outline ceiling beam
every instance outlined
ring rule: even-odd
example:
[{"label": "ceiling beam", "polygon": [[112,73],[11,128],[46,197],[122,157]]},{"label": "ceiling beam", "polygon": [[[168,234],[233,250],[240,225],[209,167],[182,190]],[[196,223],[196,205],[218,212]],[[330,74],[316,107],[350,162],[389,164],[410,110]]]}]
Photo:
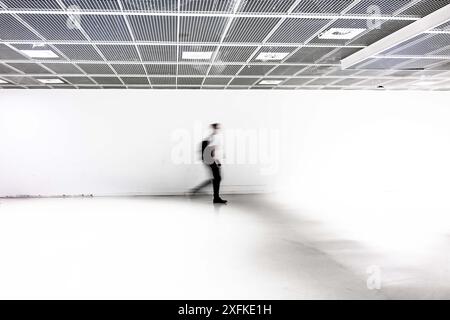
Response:
[{"label": "ceiling beam", "polygon": [[5,9],[0,8],[0,14],[30,14],[53,15],[103,15],[126,16],[161,16],[184,17],[222,17],[229,18],[233,17],[258,18],[283,18],[306,19],[333,19],[356,20],[371,20],[375,19],[380,20],[390,20],[413,21],[419,20],[419,17],[409,16],[375,15],[368,15],[348,14],[344,15],[332,14],[319,14],[297,13],[288,14],[284,13],[247,13],[235,12],[237,13],[227,12],[222,13],[214,12],[179,12],[173,11],[169,12],[159,11],[112,11],[90,10],[27,10]]},{"label": "ceiling beam", "polygon": [[450,5],[448,5],[413,23],[398,31],[393,33],[377,42],[357,52],[341,61],[341,65],[342,69],[347,69],[367,59],[377,55],[391,48],[416,36],[426,32],[450,20]]},{"label": "ceiling beam", "polygon": [[121,45],[156,46],[205,46],[209,47],[213,46],[232,47],[257,47],[261,46],[274,47],[308,47],[321,48],[325,47],[334,48],[365,48],[365,45],[347,45],[320,43],[315,44],[313,43],[266,43],[244,42],[229,42],[225,43],[215,42],[178,42],[171,42],[139,41],[98,41],[56,40],[0,40],[0,44],[27,44],[34,45],[38,44],[47,45]]}]

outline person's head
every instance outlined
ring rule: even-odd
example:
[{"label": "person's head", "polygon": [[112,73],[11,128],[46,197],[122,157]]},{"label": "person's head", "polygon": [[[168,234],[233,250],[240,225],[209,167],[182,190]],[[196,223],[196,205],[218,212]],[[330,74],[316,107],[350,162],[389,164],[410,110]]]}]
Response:
[{"label": "person's head", "polygon": [[222,126],[218,123],[214,123],[210,125],[211,128],[214,134],[216,134],[220,131],[221,127]]}]

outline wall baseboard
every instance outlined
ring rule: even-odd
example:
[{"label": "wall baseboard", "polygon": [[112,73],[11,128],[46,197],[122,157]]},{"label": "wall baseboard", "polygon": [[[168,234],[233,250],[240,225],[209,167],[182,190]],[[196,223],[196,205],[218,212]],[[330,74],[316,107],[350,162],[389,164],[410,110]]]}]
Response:
[{"label": "wall baseboard", "polygon": [[[74,194],[40,194],[36,195],[32,194],[18,195],[1,195],[0,199],[16,199],[39,198],[82,198],[105,197],[128,197],[173,196],[185,196],[189,194],[188,190],[165,191],[152,192],[137,192],[115,193],[88,193],[90,192]],[[250,186],[252,187],[244,186],[240,187],[230,186],[223,186],[221,194],[225,195],[256,194],[266,194],[274,192],[266,186]],[[204,195],[212,195],[212,192],[205,192]]]}]

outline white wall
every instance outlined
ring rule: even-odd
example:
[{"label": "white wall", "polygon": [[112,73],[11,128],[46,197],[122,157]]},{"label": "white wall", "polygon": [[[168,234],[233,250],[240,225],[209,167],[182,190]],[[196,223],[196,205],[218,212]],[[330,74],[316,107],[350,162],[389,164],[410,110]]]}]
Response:
[{"label": "white wall", "polygon": [[[171,91],[166,90],[158,91],[89,90],[71,91],[62,90],[42,91],[3,90],[0,94],[0,148],[2,152],[0,159],[0,196],[33,195],[69,195],[92,194],[100,195],[131,194],[168,194],[184,192],[208,177],[203,165],[196,163],[179,164],[171,156],[178,150],[191,153],[189,159],[198,160],[198,150],[202,139],[207,132],[202,132],[211,122],[222,122],[228,130],[235,128],[253,129],[279,127],[274,108],[279,99],[275,97],[270,98],[272,103],[266,103],[255,95],[219,92]],[[274,177],[260,174],[262,166],[257,163],[248,163],[244,165],[227,165],[224,172],[224,191],[233,192],[250,191],[266,191]],[[180,140],[180,133],[189,133]],[[189,144],[184,146],[187,137]]]},{"label": "white wall", "polygon": [[[224,189],[229,192],[289,190],[306,205],[311,202],[316,206],[358,199],[357,203],[377,203],[378,198],[387,203],[412,200],[419,205],[429,205],[429,200],[440,200],[450,192],[450,150],[450,120],[449,95],[444,92],[270,91],[220,91],[74,90],[1,90],[0,98],[0,196],[82,194],[167,194],[183,192],[207,176],[200,164],[175,164],[173,156],[181,149],[193,152],[193,160],[203,133],[199,130],[212,122],[221,122],[228,131],[227,142],[228,163],[224,168]],[[245,151],[257,156],[255,160],[248,154],[236,165],[236,143],[247,141]],[[186,149],[182,143],[187,137],[190,144]]]}]

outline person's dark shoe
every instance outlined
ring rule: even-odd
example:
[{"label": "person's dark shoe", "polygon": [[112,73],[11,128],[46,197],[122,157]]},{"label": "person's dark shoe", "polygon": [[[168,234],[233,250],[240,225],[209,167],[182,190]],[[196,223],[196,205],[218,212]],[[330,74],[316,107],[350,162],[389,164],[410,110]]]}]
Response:
[{"label": "person's dark shoe", "polygon": [[226,200],[220,199],[222,198],[216,198],[218,199],[214,199],[213,202],[215,204],[227,204],[228,201]]}]

